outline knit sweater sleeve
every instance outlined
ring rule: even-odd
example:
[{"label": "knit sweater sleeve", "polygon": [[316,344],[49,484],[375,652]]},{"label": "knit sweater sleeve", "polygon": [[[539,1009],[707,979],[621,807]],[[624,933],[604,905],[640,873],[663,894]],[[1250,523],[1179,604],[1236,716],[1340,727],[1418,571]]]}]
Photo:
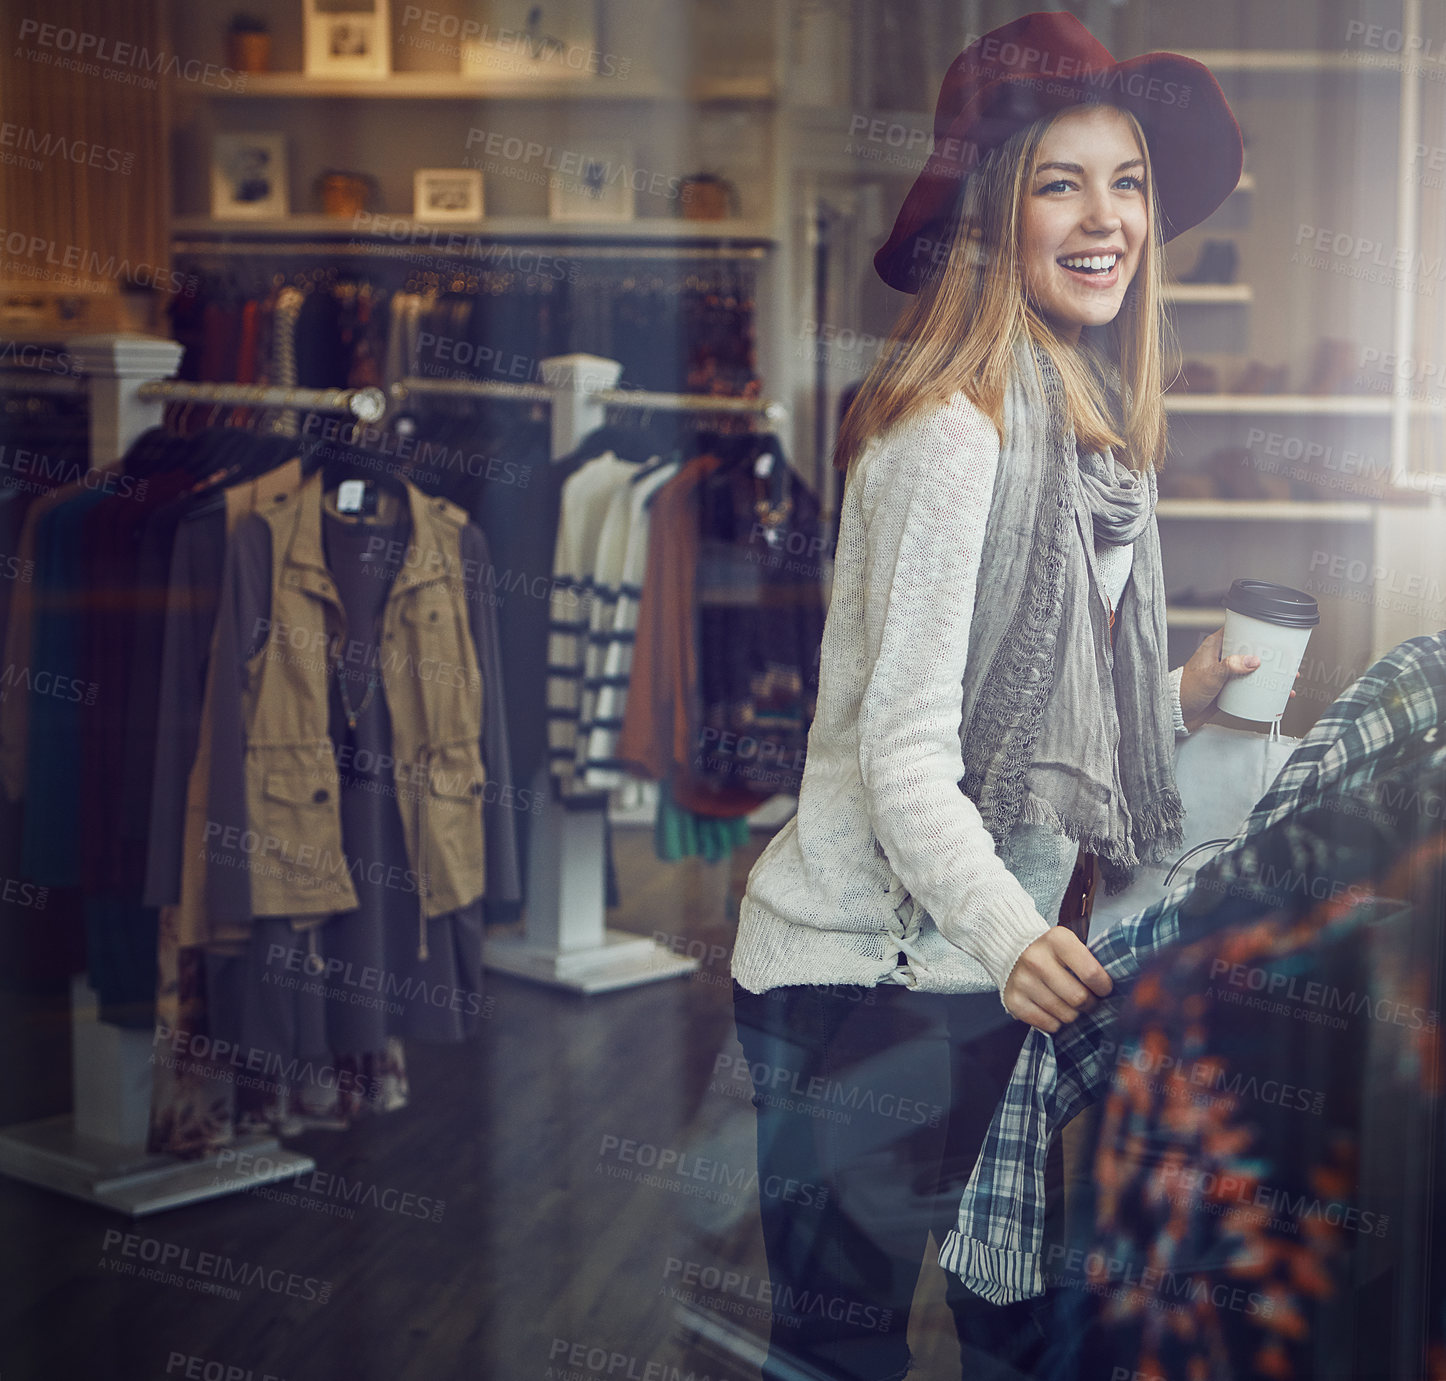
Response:
[{"label": "knit sweater sleeve", "polygon": [[944,938],[980,962],[1001,991],[1021,951],[1050,928],[1021,884],[1005,867],[975,805],[958,786],[965,771],[959,735],[963,680],[985,532],[1000,447],[992,422],[960,397],[925,420],[893,431],[864,460],[864,616],[866,648],[873,655],[859,708],[859,765],[872,827],[897,877],[930,914]]},{"label": "knit sweater sleeve", "polygon": [[1184,722],[1181,698],[1181,683],[1184,669],[1183,665],[1176,668],[1170,673],[1171,701],[1174,728],[1177,739],[1186,735],[1190,732]]}]

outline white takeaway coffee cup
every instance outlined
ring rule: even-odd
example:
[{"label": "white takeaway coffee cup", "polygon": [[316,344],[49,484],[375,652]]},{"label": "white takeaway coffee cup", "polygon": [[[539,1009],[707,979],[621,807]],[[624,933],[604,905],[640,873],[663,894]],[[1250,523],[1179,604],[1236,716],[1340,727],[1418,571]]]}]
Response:
[{"label": "white takeaway coffee cup", "polygon": [[1286,586],[1258,580],[1235,580],[1225,600],[1226,612],[1221,659],[1240,653],[1260,657],[1260,665],[1250,673],[1230,679],[1218,697],[1218,708],[1238,717],[1263,722],[1273,721],[1283,715],[1312,630],[1320,620],[1317,602],[1310,595]]}]

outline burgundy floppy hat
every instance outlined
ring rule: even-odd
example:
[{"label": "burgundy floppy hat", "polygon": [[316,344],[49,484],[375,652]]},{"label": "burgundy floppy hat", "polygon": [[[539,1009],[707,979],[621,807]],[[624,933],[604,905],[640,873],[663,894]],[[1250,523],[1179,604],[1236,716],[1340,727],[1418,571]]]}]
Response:
[{"label": "burgundy floppy hat", "polygon": [[936,108],[933,151],[904,200],[889,239],[873,258],[876,270],[889,286],[914,293],[938,246],[947,240],[963,183],[985,154],[1034,121],[1075,105],[1105,102],[1135,114],[1148,140],[1163,238],[1168,241],[1208,217],[1238,184],[1244,152],[1239,126],[1217,82],[1203,64],[1177,54],[1159,51],[1118,63],[1072,14],[1038,11],[1004,25],[975,41],[956,58],[945,75]]}]

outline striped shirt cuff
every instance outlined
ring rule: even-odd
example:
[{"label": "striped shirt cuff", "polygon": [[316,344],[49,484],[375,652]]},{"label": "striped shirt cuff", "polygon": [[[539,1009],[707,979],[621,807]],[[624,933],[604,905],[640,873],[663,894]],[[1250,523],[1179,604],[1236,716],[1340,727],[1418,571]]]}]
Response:
[{"label": "striped shirt cuff", "polygon": [[988,1301],[1000,1305],[1042,1295],[1044,1288],[1039,1256],[1032,1253],[1003,1250],[962,1234],[956,1228],[947,1234],[939,1256],[940,1265],[959,1277],[966,1288]]}]

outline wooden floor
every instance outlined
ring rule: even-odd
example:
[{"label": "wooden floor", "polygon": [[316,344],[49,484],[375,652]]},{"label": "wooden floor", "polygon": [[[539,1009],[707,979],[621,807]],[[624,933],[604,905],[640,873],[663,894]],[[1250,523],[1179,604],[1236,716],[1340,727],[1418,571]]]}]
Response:
[{"label": "wooden floor", "polygon": [[[722,1191],[717,1201],[647,1182],[646,1162],[666,1151],[720,1162],[720,1184],[754,1166],[754,1113],[739,1081],[710,1090],[716,1058],[737,1053],[727,967],[738,898],[763,836],[727,864],[656,862],[649,830],[618,831],[615,852],[624,901],[609,924],[696,941],[705,963],[695,976],[585,999],[489,974],[495,1006],[479,1040],[462,1046],[409,1046],[410,1107],[342,1132],[311,1132],[289,1143],[315,1156],[319,1170],[377,1187],[445,1201],[440,1222],[362,1205],[349,1221],[316,1209],[241,1195],[132,1222],[10,1181],[0,1181],[0,1214],[6,1246],[0,1378],[246,1381],[616,1381],[750,1381],[767,1327],[757,1288],[766,1277],[755,1192]],[[325,1305],[253,1286],[237,1302],[200,1295],[179,1285],[112,1274],[105,1233],[118,1229],[156,1241],[142,1252],[211,1252],[260,1267],[285,1290],[285,1273],[332,1283]],[[65,1110],[68,1104],[66,1011],[59,1001],[10,1002],[5,1034],[19,1080],[6,1080],[4,1122]],[[943,1275],[931,1258],[923,1270],[910,1334],[921,1381],[959,1377],[957,1348],[943,1298]],[[737,1272],[741,1281],[682,1300],[684,1272],[712,1281],[712,1270]]]}]

